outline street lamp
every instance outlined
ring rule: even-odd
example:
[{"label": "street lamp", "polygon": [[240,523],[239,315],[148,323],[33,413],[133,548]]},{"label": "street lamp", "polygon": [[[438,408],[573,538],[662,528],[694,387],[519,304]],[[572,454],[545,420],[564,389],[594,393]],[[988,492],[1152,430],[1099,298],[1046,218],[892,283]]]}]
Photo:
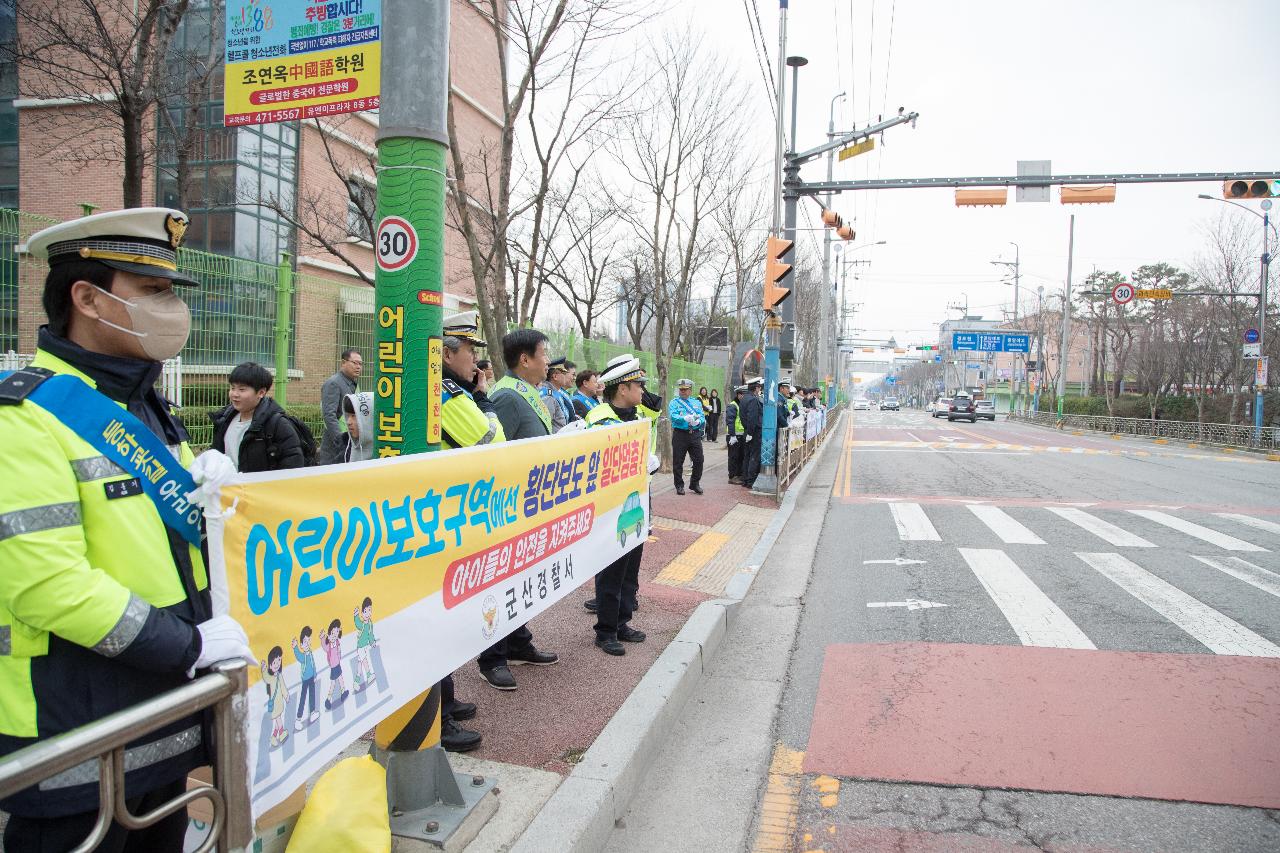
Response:
[{"label": "street lamp", "polygon": [[1269,284],[1269,266],[1270,260],[1268,239],[1270,224],[1269,220],[1270,200],[1263,200],[1261,204],[1263,213],[1259,214],[1244,204],[1199,193],[1198,198],[1217,201],[1241,208],[1262,219],[1263,225],[1263,241],[1258,299],[1259,303],[1258,313],[1259,323],[1258,333],[1259,355],[1259,367],[1255,374],[1255,401],[1254,412],[1255,440],[1261,442],[1263,425],[1264,385],[1256,380],[1268,364],[1265,354],[1266,328],[1266,313]]}]

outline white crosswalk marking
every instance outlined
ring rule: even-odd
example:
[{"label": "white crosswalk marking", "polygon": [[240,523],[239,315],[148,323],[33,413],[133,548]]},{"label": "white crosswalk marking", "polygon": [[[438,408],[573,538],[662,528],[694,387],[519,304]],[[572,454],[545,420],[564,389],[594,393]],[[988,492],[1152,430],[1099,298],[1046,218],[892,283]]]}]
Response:
[{"label": "white crosswalk marking", "polygon": [[991,549],[972,549],[960,548],[960,553],[1016,633],[1023,645],[1083,649],[1097,648],[1071,619],[1002,551]]},{"label": "white crosswalk marking", "polygon": [[901,540],[908,541],[941,541],[941,537],[931,523],[920,504],[916,503],[903,503],[896,502],[888,504]]},{"label": "white crosswalk marking", "polygon": [[1097,536],[1110,544],[1123,547],[1155,547],[1154,544],[1111,523],[1076,508],[1064,507],[1046,507],[1049,511]]},{"label": "white crosswalk marking", "polygon": [[1270,521],[1242,514],[1228,513],[1215,513],[1215,516],[1237,522],[1253,528],[1277,534],[1280,534],[1280,523]]},{"label": "white crosswalk marking", "polygon": [[1250,656],[1280,657],[1280,647],[1175,587],[1117,553],[1076,553],[1077,557],[1180,628],[1206,647],[1218,654]]},{"label": "white crosswalk marking", "polygon": [[1218,546],[1226,550],[1250,552],[1266,552],[1266,549],[1164,512],[1153,510],[1129,510],[1129,512],[1157,523]]},{"label": "white crosswalk marking", "polygon": [[998,507],[983,505],[969,505],[969,509],[1001,539],[1005,544],[1023,544],[1044,545],[1044,541],[1023,525]]},{"label": "white crosswalk marking", "polygon": [[1237,557],[1218,558],[1192,555],[1194,559],[1230,575],[1274,596],[1280,597],[1280,576],[1268,570]]}]

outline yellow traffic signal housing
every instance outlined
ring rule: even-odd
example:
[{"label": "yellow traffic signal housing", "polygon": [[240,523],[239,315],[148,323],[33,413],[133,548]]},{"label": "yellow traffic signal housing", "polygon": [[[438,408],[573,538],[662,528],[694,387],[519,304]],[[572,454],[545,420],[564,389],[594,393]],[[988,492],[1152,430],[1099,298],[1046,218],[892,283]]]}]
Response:
[{"label": "yellow traffic signal housing", "polygon": [[977,189],[955,189],[955,200],[956,206],[1004,206],[1007,201],[1007,188],[981,188]]},{"label": "yellow traffic signal housing", "polygon": [[1280,176],[1273,175],[1269,176],[1249,176],[1232,178],[1224,181],[1223,190],[1223,197],[1227,199],[1243,199],[1280,197]]},{"label": "yellow traffic signal housing", "polygon": [[837,231],[838,236],[843,240],[850,241],[854,239],[856,233],[852,226],[845,225],[838,228]]},{"label": "yellow traffic signal housing", "polygon": [[1107,185],[1103,186],[1061,186],[1061,204],[1084,203],[1110,203],[1115,201],[1116,185]]},{"label": "yellow traffic signal housing", "polygon": [[790,288],[781,286],[785,283],[789,284],[792,267],[790,263],[793,241],[771,236],[767,239],[766,250],[766,265],[763,298],[763,307],[769,311],[774,311],[790,294]]},{"label": "yellow traffic signal housing", "polygon": [[821,215],[824,226],[828,227],[839,228],[844,224],[841,216],[833,210],[824,208]]}]

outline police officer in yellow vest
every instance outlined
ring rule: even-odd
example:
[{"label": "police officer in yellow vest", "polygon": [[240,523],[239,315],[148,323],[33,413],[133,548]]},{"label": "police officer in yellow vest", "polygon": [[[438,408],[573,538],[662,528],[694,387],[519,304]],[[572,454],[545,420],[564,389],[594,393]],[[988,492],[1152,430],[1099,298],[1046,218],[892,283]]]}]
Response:
[{"label": "police officer in yellow vest", "polygon": [[[646,640],[646,633],[630,627],[629,622],[637,608],[638,576],[642,558],[643,541],[595,576],[597,622],[595,626],[595,645],[611,656],[625,655],[624,643],[638,643]],[[589,411],[586,418],[588,429],[619,424],[647,417],[656,418],[658,412],[645,404],[645,374],[638,359],[628,354],[612,358],[601,375],[605,401]],[[651,455],[650,472],[657,467]]]},{"label": "police officer in yellow vest", "polygon": [[[50,265],[42,299],[49,323],[39,329],[37,354],[31,366],[0,379],[0,534],[0,754],[6,755],[186,684],[189,672],[228,657],[252,658],[243,630],[227,616],[212,616],[207,573],[201,557],[200,510],[183,497],[196,489],[187,468],[193,461],[186,431],[154,388],[164,360],[177,355],[189,337],[190,313],[173,285],[197,286],[177,271],[177,254],[188,220],[177,210],[146,208],[100,214],[53,226],[30,237],[26,249]],[[0,802],[10,814],[2,846],[9,851],[70,849],[87,839],[95,823],[99,797],[97,762],[86,762]],[[190,716],[126,745],[125,801],[133,814],[142,814],[184,791],[187,771],[206,763],[211,752],[200,715]],[[182,807],[145,830],[128,831],[114,822],[99,850],[180,851],[188,822]],[[219,453],[208,457],[230,465]]]}]

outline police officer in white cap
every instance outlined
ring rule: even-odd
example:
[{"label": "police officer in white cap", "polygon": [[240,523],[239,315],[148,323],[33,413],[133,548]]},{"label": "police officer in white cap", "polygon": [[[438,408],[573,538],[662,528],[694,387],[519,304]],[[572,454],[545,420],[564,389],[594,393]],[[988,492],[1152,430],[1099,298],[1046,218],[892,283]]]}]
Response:
[{"label": "police officer in white cap", "polygon": [[[164,360],[179,354],[189,336],[190,312],[173,285],[197,285],[177,269],[177,252],[189,223],[183,212],[164,208],[142,208],[89,216],[47,228],[30,237],[26,251],[50,264],[42,299],[49,323],[39,330],[36,357],[30,366],[0,380],[0,482],[0,566],[0,756],[43,741],[187,684],[190,672],[231,657],[253,658],[244,631],[228,615],[215,616],[201,550],[200,509],[181,499],[235,473],[230,459],[212,450],[194,462],[184,427],[154,387]],[[7,850],[67,850],[87,840],[96,823],[99,798],[97,770],[87,765],[62,773],[0,802],[10,814],[2,846]],[[201,715],[194,713],[126,745],[123,800],[134,815],[149,812],[185,791],[187,772],[210,760]],[[130,830],[113,823],[98,849],[181,850],[188,823],[184,806],[144,829]]]}]

